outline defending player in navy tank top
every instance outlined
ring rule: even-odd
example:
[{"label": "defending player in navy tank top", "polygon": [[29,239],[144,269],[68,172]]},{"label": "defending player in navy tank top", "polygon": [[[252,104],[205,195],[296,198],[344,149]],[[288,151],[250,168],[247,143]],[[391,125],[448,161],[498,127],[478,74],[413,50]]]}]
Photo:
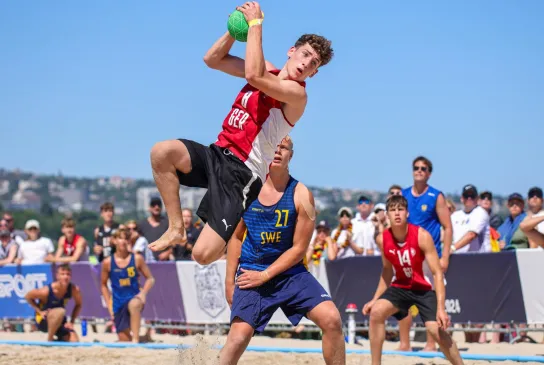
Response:
[{"label": "defending player in navy tank top", "polygon": [[131,257],[129,263],[125,268],[121,268],[117,265],[113,256],[111,256],[111,263],[110,278],[112,290],[113,302],[113,312],[115,313],[140,292],[138,277],[139,277],[135,262],[135,255],[131,253]]},{"label": "defending player in navy tank top", "polygon": [[[260,203],[259,199],[254,200],[244,214],[243,218],[247,228],[246,234],[243,241],[241,254],[239,262],[239,268],[250,270],[263,271],[283,254],[287,250],[293,246],[293,238],[297,217],[297,213],[294,198],[295,187],[299,181],[290,176],[287,186],[282,196],[278,202],[271,206],[266,206]],[[307,270],[302,261],[286,271],[282,275],[299,273]]]},{"label": "defending player in navy tank top", "polygon": [[422,227],[429,232],[432,237],[439,256],[440,258],[442,256],[442,252],[440,238],[440,231],[441,225],[436,210],[436,205],[438,197],[442,192],[429,185],[426,192],[416,198],[412,193],[412,187],[410,187],[403,189],[402,194],[408,201],[408,210],[409,214],[408,219],[408,223]]}]

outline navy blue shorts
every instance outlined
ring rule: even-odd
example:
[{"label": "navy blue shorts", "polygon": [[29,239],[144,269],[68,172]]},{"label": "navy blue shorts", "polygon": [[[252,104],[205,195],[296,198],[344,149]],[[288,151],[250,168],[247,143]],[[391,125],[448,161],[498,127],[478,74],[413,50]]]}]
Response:
[{"label": "navy blue shorts", "polygon": [[[67,322],[66,317],[64,317],[63,321],[59,329],[56,331],[55,336],[57,337],[57,341],[64,341],[65,337],[70,335],[70,333],[74,331],[73,330],[66,328],[65,325]],[[39,331],[47,333],[48,331],[48,323],[46,318],[44,318],[38,323],[36,321]]]},{"label": "navy blue shorts", "polygon": [[[130,329],[130,312],[128,308],[130,301],[130,300],[122,306],[115,314],[114,312],[114,322],[116,330],[117,333],[122,332],[127,329]],[[143,307],[142,310],[143,312]]]},{"label": "navy blue shorts", "polygon": [[250,289],[240,289],[236,286],[233,296],[233,300],[231,314],[231,323],[237,317],[243,321],[251,325],[256,333],[261,333],[264,329],[278,308],[281,308],[284,313],[291,323],[296,326],[305,315],[319,304],[325,301],[330,301],[331,297],[313,276],[308,272],[303,272],[295,274],[279,276],[259,287]]}]

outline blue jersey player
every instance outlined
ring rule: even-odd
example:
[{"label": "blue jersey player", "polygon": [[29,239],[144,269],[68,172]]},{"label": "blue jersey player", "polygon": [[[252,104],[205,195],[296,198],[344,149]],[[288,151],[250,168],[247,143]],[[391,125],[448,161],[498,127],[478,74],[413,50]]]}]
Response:
[{"label": "blue jersey player", "polygon": [[[141,319],[141,313],[144,307],[147,294],[154,284],[154,279],[142,255],[137,255],[129,251],[128,246],[130,237],[130,233],[124,229],[118,229],[112,236],[111,242],[115,245],[115,253],[102,262],[101,278],[102,288],[102,293],[106,302],[112,304],[109,306],[110,314],[113,318],[118,336],[120,342],[130,342],[139,343],[139,334]],[[139,279],[140,272],[146,279],[144,286],[140,290]],[[107,286],[108,280],[110,280],[111,288],[111,295]]]},{"label": "blue jersey player", "polygon": [[220,365],[236,364],[246,348],[255,332],[262,332],[277,309],[281,309],[293,325],[297,325],[302,317],[306,317],[320,327],[323,333],[323,352],[326,364],[345,364],[345,345],[342,331],[340,314],[329,295],[312,275],[308,271],[303,261],[314,229],[315,213],[313,197],[309,189],[289,175],[288,165],[293,153],[291,138],[285,137],[277,147],[273,161],[270,166],[270,172],[256,200],[249,206],[229,243],[227,254],[226,289],[227,300],[231,308],[231,326],[226,343],[220,354]]},{"label": "blue jersey player", "polygon": [[[82,307],[82,295],[79,287],[71,282],[72,274],[71,267],[67,264],[62,264],[56,268],[56,281],[43,287],[31,290],[25,295],[25,299],[35,311],[35,319],[37,326],[40,331],[48,333],[48,341],[54,341],[55,336],[57,341],[70,342],[80,342],[73,326],[75,321],[79,314]],[[71,314],[70,321],[67,321],[65,307],[70,299],[74,300],[75,304]]]},{"label": "blue jersey player", "polygon": [[[433,170],[432,162],[427,158],[423,156],[419,156],[414,159],[412,165],[414,185],[403,190],[402,195],[408,200],[408,212],[409,210],[408,222],[421,227],[430,233],[440,259],[440,265],[445,273],[449,265],[449,259],[453,233],[449,210],[446,203],[446,200],[442,192],[427,184],[430,178]],[[399,328],[400,336],[400,343],[399,350],[406,351],[410,350],[409,333],[412,322],[411,315],[400,321]],[[432,337],[428,333],[427,343],[423,351],[436,351],[436,344]],[[441,229],[443,229],[443,248],[442,250]]]}]

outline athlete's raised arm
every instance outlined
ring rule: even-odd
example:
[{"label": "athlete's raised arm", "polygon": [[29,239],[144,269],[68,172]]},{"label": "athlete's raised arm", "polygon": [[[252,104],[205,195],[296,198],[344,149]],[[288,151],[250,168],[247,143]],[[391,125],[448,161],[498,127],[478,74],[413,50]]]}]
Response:
[{"label": "athlete's raised arm", "polygon": [[[248,2],[237,9],[243,13],[249,25],[246,51],[245,76],[249,83],[271,97],[284,103],[303,107],[305,106],[307,97],[305,89],[299,82],[292,80],[281,78],[266,72],[265,60],[262,45],[262,22],[255,22],[262,18],[262,13],[258,2]],[[283,70],[288,72],[291,71],[298,74],[288,76],[302,76],[308,73],[304,68],[314,67],[315,71],[312,75],[316,72],[319,65],[318,60],[318,55],[313,60],[308,59],[307,65],[289,65],[296,70]],[[294,46],[289,52],[294,53]]]},{"label": "athlete's raised arm", "polygon": [[[213,44],[204,57],[204,61],[208,67],[221,71],[236,77],[245,78],[245,61],[241,58],[228,54],[235,40],[227,31]],[[266,69],[271,70],[275,69],[275,66],[266,60]]]}]

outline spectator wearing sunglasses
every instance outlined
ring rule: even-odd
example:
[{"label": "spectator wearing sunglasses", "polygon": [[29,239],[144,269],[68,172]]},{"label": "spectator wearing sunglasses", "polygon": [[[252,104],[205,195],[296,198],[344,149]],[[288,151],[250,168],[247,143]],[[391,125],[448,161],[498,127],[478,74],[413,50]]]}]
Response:
[{"label": "spectator wearing sunglasses", "polygon": [[524,220],[527,215],[524,211],[525,209],[525,202],[523,196],[518,193],[514,193],[509,196],[507,203],[510,215],[505,219],[503,224],[499,227],[498,232],[500,235],[500,248],[503,250],[507,250],[521,248],[528,248],[529,246],[528,238],[519,227],[521,222]]},{"label": "spectator wearing sunglasses", "polygon": [[[409,223],[422,227],[430,233],[432,237],[439,256],[441,265],[445,272],[449,264],[450,249],[452,242],[453,230],[449,211],[444,194],[439,190],[429,185],[428,182],[433,171],[433,165],[431,161],[423,156],[419,156],[414,159],[412,164],[413,174],[413,185],[403,190],[402,194],[408,201]],[[444,243],[442,251],[442,243],[440,238],[441,227],[443,227],[444,233]]]},{"label": "spectator wearing sunglasses", "polygon": [[9,226],[6,220],[2,219],[0,222],[0,267],[9,264],[11,264],[15,262],[18,249],[18,245],[15,240],[11,237],[11,233],[9,230]]},{"label": "spectator wearing sunglasses", "polygon": [[[168,221],[162,213],[162,202],[160,197],[153,197],[150,201],[149,210],[150,216],[146,219],[143,220],[137,225],[142,235],[146,238],[148,242],[154,242],[160,238],[166,231],[169,225]],[[173,253],[173,248],[171,247],[161,251],[154,251],[153,255],[156,261],[168,261]]]},{"label": "spectator wearing sunglasses", "polygon": [[15,228],[15,224],[14,219],[11,213],[7,212],[6,211],[3,215],[3,220],[5,220],[8,226],[11,236],[12,240],[13,238],[17,244],[21,244],[23,242],[27,239],[27,236],[25,232],[21,230],[16,230]]},{"label": "spectator wearing sunglasses", "polygon": [[402,195],[402,188],[400,185],[394,184],[389,187],[388,192],[387,198],[388,200],[391,196],[398,195]]},{"label": "spectator wearing sunglasses", "polygon": [[503,224],[503,219],[498,215],[493,213],[492,210],[493,201],[493,197],[492,193],[488,191],[483,191],[485,192],[480,193],[478,204],[487,211],[490,217],[490,227],[496,230]]}]

